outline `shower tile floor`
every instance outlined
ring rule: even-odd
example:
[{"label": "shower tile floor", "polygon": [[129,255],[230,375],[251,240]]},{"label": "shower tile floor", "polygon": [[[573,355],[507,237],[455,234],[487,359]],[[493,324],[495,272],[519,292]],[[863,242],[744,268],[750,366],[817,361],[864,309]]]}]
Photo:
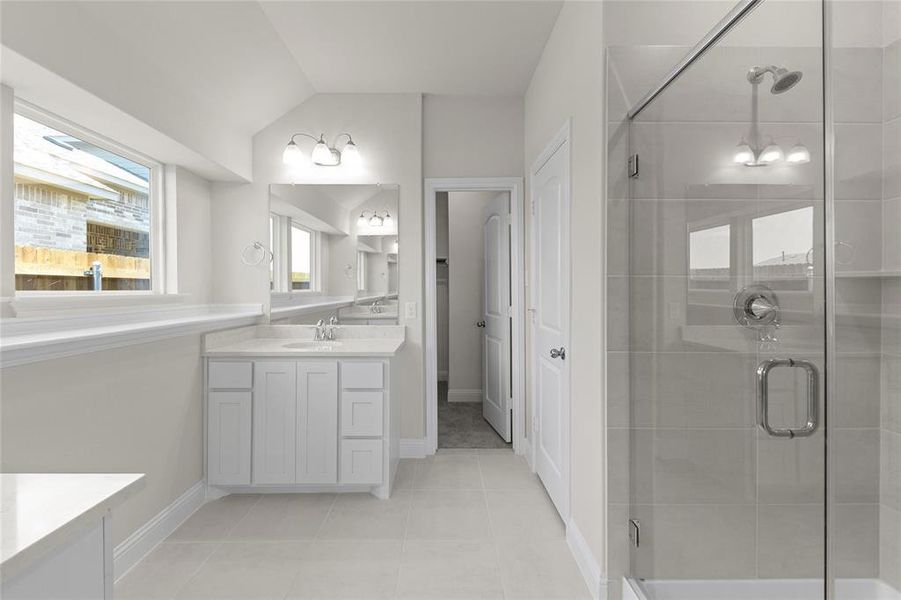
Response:
[{"label": "shower tile floor", "polygon": [[511,444],[506,443],[483,417],[481,403],[448,403],[448,382],[439,382],[438,389],[438,448],[476,448],[495,449],[512,448]]},{"label": "shower tile floor", "polygon": [[401,461],[392,498],[383,501],[365,493],[232,495],[207,503],[115,585],[116,599],[213,599],[374,598],[521,599],[578,599],[591,597],[565,541],[565,528],[537,477],[530,472],[524,460],[505,450],[454,450],[423,459]]}]

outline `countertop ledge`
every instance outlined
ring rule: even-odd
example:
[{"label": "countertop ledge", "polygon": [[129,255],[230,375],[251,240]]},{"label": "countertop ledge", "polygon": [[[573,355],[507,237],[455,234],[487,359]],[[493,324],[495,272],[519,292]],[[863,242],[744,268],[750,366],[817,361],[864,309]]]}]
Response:
[{"label": "countertop ledge", "polygon": [[101,315],[83,314],[54,317],[0,318],[0,364],[3,368],[56,358],[132,345],[195,333],[203,333],[255,323],[263,316],[262,305],[198,305]]},{"label": "countertop ledge", "polygon": [[144,485],[145,474],[35,474],[31,473],[13,474],[0,474],[2,497],[0,504],[0,564],[3,580],[9,579],[22,571],[45,554],[64,544]]},{"label": "countertop ledge", "polygon": [[[314,327],[307,325],[263,325],[232,330],[206,335],[204,343],[204,356],[212,358],[271,357],[301,358],[308,357],[393,357],[405,344],[405,326],[338,326],[336,340],[317,342],[313,340]],[[290,348],[290,344],[302,344],[302,348]]]}]

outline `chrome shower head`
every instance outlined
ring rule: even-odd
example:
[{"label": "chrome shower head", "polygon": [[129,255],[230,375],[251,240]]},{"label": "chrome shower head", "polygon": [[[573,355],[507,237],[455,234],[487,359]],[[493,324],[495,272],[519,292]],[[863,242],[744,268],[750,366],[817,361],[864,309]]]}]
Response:
[{"label": "chrome shower head", "polygon": [[780,94],[794,87],[800,80],[803,74],[799,71],[789,71],[785,68],[770,65],[765,67],[752,67],[747,74],[748,81],[754,85],[761,83],[766,73],[770,73],[773,77],[774,81],[770,91],[774,94]]}]

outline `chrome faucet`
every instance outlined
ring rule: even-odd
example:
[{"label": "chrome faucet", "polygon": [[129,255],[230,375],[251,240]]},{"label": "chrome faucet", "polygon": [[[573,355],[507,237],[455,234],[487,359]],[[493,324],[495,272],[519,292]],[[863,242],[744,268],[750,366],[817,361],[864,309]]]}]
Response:
[{"label": "chrome faucet", "polygon": [[338,321],[337,317],[333,315],[329,320],[329,324],[325,324],[322,318],[318,320],[315,326],[314,337],[314,341],[333,341],[335,338],[335,332],[338,328]]},{"label": "chrome faucet", "polygon": [[376,300],[374,301],[373,301],[370,307],[370,312],[374,314],[380,314],[382,311],[382,307],[381,300]]}]

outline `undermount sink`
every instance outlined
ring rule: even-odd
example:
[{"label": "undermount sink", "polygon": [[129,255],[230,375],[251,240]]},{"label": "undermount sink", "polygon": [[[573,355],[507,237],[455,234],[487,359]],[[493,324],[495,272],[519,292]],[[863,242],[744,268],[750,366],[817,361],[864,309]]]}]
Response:
[{"label": "undermount sink", "polygon": [[283,347],[289,349],[325,351],[337,348],[342,345],[342,341],[324,340],[320,341],[314,340],[308,340],[304,341],[285,343]]}]

